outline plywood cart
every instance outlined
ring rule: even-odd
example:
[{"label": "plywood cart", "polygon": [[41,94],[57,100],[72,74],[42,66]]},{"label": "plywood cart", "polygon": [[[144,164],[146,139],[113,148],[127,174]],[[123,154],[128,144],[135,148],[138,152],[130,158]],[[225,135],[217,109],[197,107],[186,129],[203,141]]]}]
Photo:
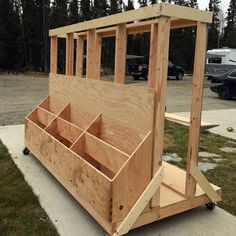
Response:
[{"label": "plywood cart", "polygon": [[[129,230],[199,206],[205,204],[212,208],[214,203],[220,200],[221,188],[209,183],[197,166],[201,116],[202,96],[207,34],[207,25],[212,21],[212,13],[170,4],[159,4],[93,20],[50,30],[51,44],[51,70],[49,84],[49,96],[26,117],[25,128],[25,143],[27,148],[23,152],[27,154],[29,149],[39,160],[110,235],[125,235]],[[192,99],[186,171],[162,161],[168,60],[170,29],[195,26],[197,30],[192,92]],[[127,35],[151,31],[148,87],[125,85],[126,39]],[[101,53],[102,38],[116,36],[114,83],[100,81]],[[57,53],[58,37],[66,38],[66,75],[57,74]],[[86,74],[86,79],[82,79],[84,42],[87,41]],[[74,66],[74,50],[76,44],[76,62]]]}]

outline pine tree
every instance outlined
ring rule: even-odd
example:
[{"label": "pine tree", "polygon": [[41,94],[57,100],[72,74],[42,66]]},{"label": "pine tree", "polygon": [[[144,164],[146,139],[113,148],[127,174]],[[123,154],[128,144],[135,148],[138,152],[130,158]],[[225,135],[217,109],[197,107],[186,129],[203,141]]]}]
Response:
[{"label": "pine tree", "polygon": [[79,8],[78,4],[78,0],[71,0],[69,4],[69,20],[70,24],[78,23],[80,21]]},{"label": "pine tree", "polygon": [[229,6],[227,13],[226,22],[226,26],[224,30],[224,46],[227,46],[232,48],[236,48],[236,0],[231,0]]},{"label": "pine tree", "polygon": [[94,0],[93,6],[92,9],[92,13],[93,19],[96,18],[102,17],[107,15],[108,13],[108,5],[106,0]]},{"label": "pine tree", "polygon": [[86,21],[92,19],[91,8],[91,4],[90,0],[81,0],[80,3],[81,20],[82,21]]},{"label": "pine tree", "polygon": [[128,0],[127,5],[126,7],[125,5],[125,11],[132,10],[134,9],[134,1],[132,0]]},{"label": "pine tree", "polygon": [[149,1],[151,5],[156,4],[157,4],[157,0],[151,0]]},{"label": "pine tree", "polygon": [[218,48],[219,46],[219,37],[220,37],[219,33],[219,29],[220,23],[219,17],[220,7],[219,9],[220,0],[210,0],[209,5],[209,10],[213,12],[213,19],[212,24],[209,25],[208,40],[208,49]]},{"label": "pine tree", "polygon": [[140,7],[144,7],[147,6],[147,0],[138,0],[139,5]]},{"label": "pine tree", "polygon": [[121,0],[112,0],[108,1],[110,2],[110,7],[109,7],[110,9],[109,13],[110,15],[113,14],[117,13],[122,12],[123,1]]},{"label": "pine tree", "polygon": [[15,69],[19,68],[20,64],[20,57],[19,53],[20,47],[20,19],[14,7],[14,1],[8,0],[4,0],[6,1],[0,1],[0,69]]}]

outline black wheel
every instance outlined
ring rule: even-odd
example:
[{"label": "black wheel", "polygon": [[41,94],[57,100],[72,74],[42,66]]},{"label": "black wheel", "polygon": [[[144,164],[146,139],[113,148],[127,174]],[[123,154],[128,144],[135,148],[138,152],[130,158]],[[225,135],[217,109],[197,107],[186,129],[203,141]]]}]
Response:
[{"label": "black wheel", "polygon": [[177,81],[178,80],[182,80],[183,79],[183,75],[180,71],[176,76]]},{"label": "black wheel", "polygon": [[134,77],[133,75],[134,80],[139,80],[140,76],[135,75]]},{"label": "black wheel", "polygon": [[205,205],[208,210],[214,210],[216,205],[215,203],[208,203]]},{"label": "black wheel", "polygon": [[225,100],[230,99],[231,96],[230,91],[228,87],[224,85],[224,86],[219,87],[218,92],[218,97],[221,99]]},{"label": "black wheel", "polygon": [[23,150],[23,154],[26,155],[27,155],[31,152],[30,151],[26,146]]}]

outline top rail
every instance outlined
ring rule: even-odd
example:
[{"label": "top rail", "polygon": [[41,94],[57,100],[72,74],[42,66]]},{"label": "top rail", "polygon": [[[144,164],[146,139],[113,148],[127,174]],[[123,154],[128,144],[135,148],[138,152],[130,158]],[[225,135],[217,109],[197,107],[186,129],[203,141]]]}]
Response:
[{"label": "top rail", "polygon": [[78,32],[99,28],[111,26],[123,23],[131,22],[141,20],[148,19],[161,16],[165,16],[183,19],[202,22],[207,23],[212,23],[212,12],[204,11],[192,8],[181,6],[165,3],[157,4],[137,9],[104,17],[84,22],[74,24],[50,30],[49,32],[49,36],[57,36],[63,34]]}]

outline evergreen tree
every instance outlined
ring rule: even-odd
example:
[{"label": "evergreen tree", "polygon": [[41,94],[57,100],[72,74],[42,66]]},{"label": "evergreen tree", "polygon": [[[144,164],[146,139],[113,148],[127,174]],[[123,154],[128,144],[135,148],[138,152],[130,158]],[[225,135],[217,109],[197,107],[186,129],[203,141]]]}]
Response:
[{"label": "evergreen tree", "polygon": [[80,3],[81,20],[82,21],[86,21],[92,19],[91,12],[91,4],[90,0],[81,0]]},{"label": "evergreen tree", "polygon": [[147,0],[138,0],[139,5],[140,7],[144,7],[147,6]]},{"label": "evergreen tree", "polygon": [[224,46],[227,46],[232,48],[236,48],[236,0],[231,0],[229,6],[227,13],[226,22],[226,26],[224,32]]},{"label": "evergreen tree", "polygon": [[220,38],[219,31],[220,21],[219,17],[220,7],[219,9],[220,0],[210,0],[209,5],[209,10],[213,12],[213,19],[212,24],[209,25],[208,40],[208,49],[218,48],[219,46],[219,36]]},{"label": "evergreen tree", "polygon": [[122,12],[123,1],[121,0],[111,0],[109,1],[110,3],[110,9],[109,14],[111,15],[117,13]]},{"label": "evergreen tree", "polygon": [[20,57],[19,53],[20,49],[20,19],[14,6],[14,1],[8,0],[4,1],[0,1],[0,69],[16,69],[20,67]]},{"label": "evergreen tree", "polygon": [[134,1],[132,0],[128,0],[127,5],[126,7],[125,5],[125,11],[132,10],[134,9]]},{"label": "evergreen tree", "polygon": [[93,19],[96,18],[102,17],[107,15],[108,13],[108,5],[106,0],[94,0],[93,6],[92,9],[92,13]]},{"label": "evergreen tree", "polygon": [[149,1],[151,5],[156,4],[157,4],[157,0],[151,0]]},{"label": "evergreen tree", "polygon": [[70,24],[78,23],[80,21],[79,8],[78,4],[78,0],[71,0],[69,4],[69,20]]}]

